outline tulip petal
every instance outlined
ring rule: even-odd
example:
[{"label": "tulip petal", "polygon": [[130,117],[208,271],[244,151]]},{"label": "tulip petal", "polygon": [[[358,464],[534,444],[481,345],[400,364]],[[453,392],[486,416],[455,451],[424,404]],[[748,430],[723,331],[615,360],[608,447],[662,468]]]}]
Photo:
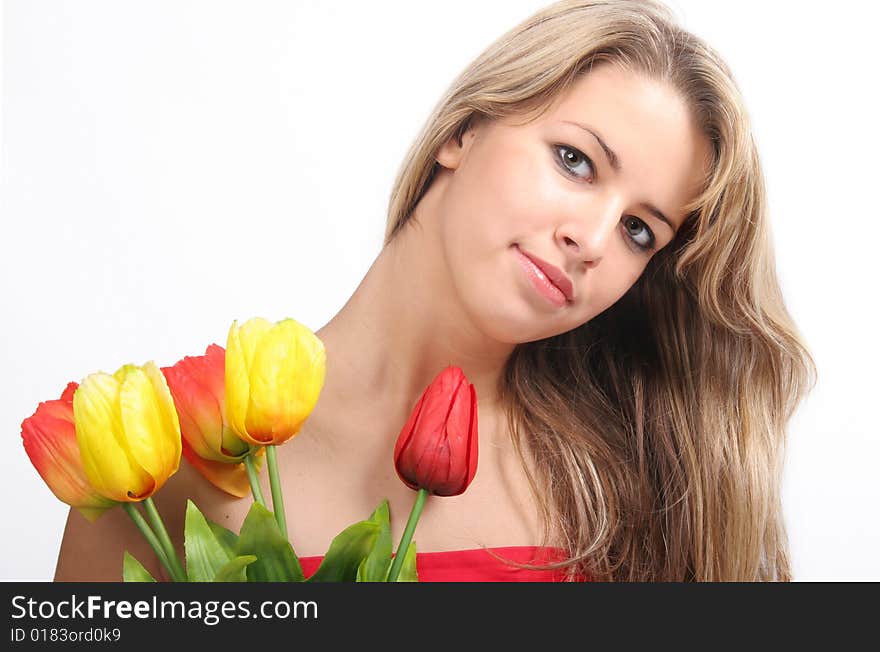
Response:
[{"label": "tulip petal", "polygon": [[467,475],[464,485],[461,489],[460,493],[464,492],[474,479],[477,471],[478,463],[479,440],[478,431],[478,403],[475,388],[473,384],[469,384],[468,390],[469,394],[470,410],[470,417],[468,423],[468,445],[466,465],[467,467]]},{"label": "tulip petal", "polygon": [[185,406],[184,401],[180,399],[180,390],[179,385],[172,385],[172,394],[175,400],[175,405],[177,413],[183,441],[187,443],[196,454],[206,459],[213,459],[219,455],[213,445],[215,439],[219,439],[219,437],[212,437],[209,441],[209,433],[204,433],[202,429],[189,414]]},{"label": "tulip petal", "polygon": [[450,472],[450,462],[448,441],[441,425],[441,432],[433,433],[438,427],[432,423],[430,434],[427,430],[423,431],[425,438],[421,447],[418,451],[418,458],[416,464],[416,475],[419,480],[418,484],[423,487],[428,488],[434,493],[439,493],[445,490]]},{"label": "tulip petal", "polygon": [[220,351],[220,355],[187,357],[175,366],[179,375],[165,374],[178,382],[174,385],[169,381],[169,386],[175,399],[175,404],[184,409],[195,423],[204,439],[213,450],[220,451],[222,444],[222,428],[223,422],[222,405],[225,394],[224,369],[225,353],[217,347]]},{"label": "tulip petal", "polygon": [[197,454],[206,459],[231,463],[237,457],[247,452],[249,445],[236,436],[234,432],[224,425],[225,371],[225,351],[220,347],[212,344],[205,356],[186,357],[171,367],[162,369],[173,397],[183,438],[187,440]]},{"label": "tulip petal", "polygon": [[163,428],[161,432],[164,437],[165,453],[165,469],[171,468],[170,476],[177,470],[181,455],[181,436],[179,422],[172,397],[166,381],[161,371],[154,362],[150,361],[144,364],[142,368],[151,382]]},{"label": "tulip petal", "polygon": [[23,421],[21,430],[24,448],[32,463],[49,488],[59,500],[78,509],[88,520],[93,521],[102,513],[116,504],[97,493],[85,477],[76,438],[72,404],[65,399],[41,403],[33,416]]},{"label": "tulip petal", "polygon": [[413,459],[415,454],[416,448],[413,443],[417,431],[416,427],[419,423],[426,396],[424,392],[409,415],[408,420],[397,439],[394,455],[395,467],[400,478],[409,488],[415,490],[419,488],[417,476],[415,472],[417,461]]},{"label": "tulip petal", "polygon": [[74,423],[72,397],[70,401],[66,401],[62,399],[46,401],[39,404],[36,414],[38,413],[41,417],[49,417],[66,421],[72,424]]},{"label": "tulip petal", "polygon": [[202,458],[194,452],[187,442],[183,440],[182,451],[183,457],[204,477],[218,488],[236,497],[243,497],[249,494],[251,490],[246,470],[243,463],[225,463]]},{"label": "tulip petal", "polygon": [[222,400],[225,395],[225,350],[217,344],[211,344],[206,349],[205,355],[194,359],[199,361],[200,375],[201,380],[211,394],[219,399],[222,406]]},{"label": "tulip petal", "polygon": [[227,422],[231,429],[242,439],[254,444],[260,443],[249,437],[245,425],[250,389],[248,374],[248,366],[240,336],[240,330],[234,321],[228,334],[225,358],[225,407]]},{"label": "tulip petal", "polygon": [[471,441],[477,439],[470,436],[470,428],[472,417],[472,403],[468,384],[465,380],[456,390],[450,412],[446,423],[447,439],[450,449],[450,458],[456,461],[457,468],[454,475],[459,486],[449,486],[450,490],[458,491],[462,483],[466,486],[471,482],[468,476],[470,449]]},{"label": "tulip petal", "polygon": [[61,401],[66,404],[70,404],[72,410],[72,402],[74,393],[78,386],[78,383],[74,382],[69,382],[62,394],[60,398]]},{"label": "tulip petal", "polygon": [[326,359],[323,343],[307,327],[292,319],[285,319],[272,327],[261,339],[255,351],[249,373],[251,385],[246,424],[249,435],[262,443],[280,444],[297,434],[317,403],[324,382],[326,370]]},{"label": "tulip petal", "polygon": [[119,375],[122,380],[119,398],[121,415],[126,443],[133,458],[154,480],[154,485],[147,495],[137,495],[143,499],[158,490],[171,475],[177,471],[181,452],[181,436],[178,418],[173,406],[173,400],[163,375],[154,363],[148,362],[140,368],[132,365],[126,365]]},{"label": "tulip petal", "polygon": [[268,320],[258,317],[254,317],[245,322],[239,329],[239,337],[245,362],[246,369],[250,371],[256,351],[260,343],[268,332],[274,327]]},{"label": "tulip petal", "polygon": [[130,459],[127,443],[121,439],[123,428],[119,405],[119,383],[115,377],[105,373],[99,372],[86,377],[74,394],[73,402],[76,425],[76,435],[85,473],[91,484],[100,494],[117,501],[129,501],[133,496],[150,490],[154,484],[153,478]]},{"label": "tulip petal", "polygon": [[213,343],[207,348],[204,358],[205,372],[201,377],[203,383],[211,394],[217,398],[221,421],[223,425],[220,432],[220,450],[226,462],[231,457],[238,457],[246,453],[249,449],[249,444],[236,435],[235,431],[227,426],[228,420],[226,416],[225,399],[225,349]]}]

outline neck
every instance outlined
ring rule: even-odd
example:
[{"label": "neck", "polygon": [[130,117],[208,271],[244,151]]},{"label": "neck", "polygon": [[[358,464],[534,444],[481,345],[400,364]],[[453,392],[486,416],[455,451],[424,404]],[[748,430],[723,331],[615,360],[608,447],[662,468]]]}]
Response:
[{"label": "neck", "polygon": [[367,418],[372,415],[400,429],[424,390],[441,370],[449,365],[459,366],[475,388],[480,412],[497,407],[497,386],[504,365],[515,345],[491,340],[480,330],[457,297],[437,235],[439,224],[436,202],[430,189],[423,198],[411,220],[381,252],[358,287],[345,305],[317,334],[324,343],[327,353],[327,373],[321,401],[327,404]]}]

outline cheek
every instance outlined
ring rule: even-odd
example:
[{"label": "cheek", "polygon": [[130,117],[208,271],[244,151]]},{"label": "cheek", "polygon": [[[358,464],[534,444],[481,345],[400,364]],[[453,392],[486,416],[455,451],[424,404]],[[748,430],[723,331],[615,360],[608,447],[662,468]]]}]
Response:
[{"label": "cheek", "polygon": [[542,196],[535,192],[533,167],[525,155],[514,148],[487,143],[484,147],[472,150],[465,163],[455,174],[444,197],[440,222],[441,235],[445,243],[448,258],[456,267],[463,265],[472,268],[491,264],[492,260],[523,236],[536,228],[535,219],[541,212]]},{"label": "cheek", "polygon": [[489,236],[496,240],[501,239],[511,243],[521,237],[533,237],[551,227],[555,213],[554,207],[561,200],[558,180],[539,146],[529,139],[522,138],[485,143],[483,147],[475,149],[463,169],[457,194],[456,211],[463,215],[469,215],[475,226],[479,224]]},{"label": "cheek", "polygon": [[561,216],[566,214],[566,198],[571,197],[562,183],[558,172],[552,168],[547,155],[538,147],[510,151],[504,177],[495,180],[495,184],[491,191],[503,199],[508,219],[507,223],[512,239],[521,240],[547,239],[551,237]]}]

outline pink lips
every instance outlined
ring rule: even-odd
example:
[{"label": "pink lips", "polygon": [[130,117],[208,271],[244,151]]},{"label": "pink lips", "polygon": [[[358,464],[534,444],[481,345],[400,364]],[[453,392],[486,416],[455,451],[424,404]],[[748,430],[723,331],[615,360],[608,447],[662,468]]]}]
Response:
[{"label": "pink lips", "polygon": [[573,286],[567,275],[558,268],[553,265],[530,253],[523,250],[516,244],[516,249],[537,266],[552,284],[562,292],[569,303],[573,300]]}]

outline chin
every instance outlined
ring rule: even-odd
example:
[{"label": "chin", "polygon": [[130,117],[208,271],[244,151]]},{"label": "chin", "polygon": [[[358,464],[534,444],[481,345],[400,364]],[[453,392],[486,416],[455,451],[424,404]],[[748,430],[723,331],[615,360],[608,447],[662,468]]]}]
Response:
[{"label": "chin", "polygon": [[497,307],[491,313],[481,312],[477,321],[480,330],[488,338],[497,342],[509,345],[515,345],[545,339],[561,332],[558,328],[554,329],[546,319],[543,323],[537,323],[534,315],[515,314],[515,310],[504,311]]}]

